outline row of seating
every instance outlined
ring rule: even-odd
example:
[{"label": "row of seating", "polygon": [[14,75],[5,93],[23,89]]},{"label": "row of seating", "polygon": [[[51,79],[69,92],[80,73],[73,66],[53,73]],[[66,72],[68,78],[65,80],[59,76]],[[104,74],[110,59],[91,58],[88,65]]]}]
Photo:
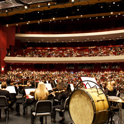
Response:
[{"label": "row of seating", "polygon": [[[36,117],[44,116],[45,118],[45,123],[47,124],[47,116],[51,116],[52,109],[52,105],[53,105],[51,100],[41,100],[43,101],[39,101],[36,103],[35,110],[35,111],[31,113],[34,117],[35,118],[34,121],[36,120]],[[9,115],[9,111],[8,102],[6,96],[2,96],[1,94],[0,99],[0,107],[1,111],[3,108],[5,110],[6,124],[8,124]],[[64,108],[62,109],[58,108],[54,109],[59,112],[62,111],[60,112],[64,112],[66,108],[67,103],[69,99],[69,98],[70,97],[66,98],[64,105]]]},{"label": "row of seating", "polygon": [[51,47],[43,48],[43,47],[36,49],[38,48],[32,47],[29,49],[28,48],[23,50],[19,50],[14,53],[8,53],[7,56],[11,56],[24,57],[74,57],[91,56],[108,56],[119,55],[123,55],[124,53],[124,48],[123,50],[124,46],[123,48],[124,45],[112,45],[108,46],[100,46],[84,47]]}]

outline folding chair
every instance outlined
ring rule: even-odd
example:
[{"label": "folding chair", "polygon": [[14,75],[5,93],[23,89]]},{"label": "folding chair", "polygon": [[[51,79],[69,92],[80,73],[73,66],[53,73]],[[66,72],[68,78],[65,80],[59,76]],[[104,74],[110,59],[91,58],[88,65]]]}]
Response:
[{"label": "folding chair", "polygon": [[6,124],[8,123],[9,115],[9,111],[8,102],[6,96],[0,95],[0,109],[3,110],[1,109],[5,110],[6,118]]},{"label": "folding chair", "polygon": [[45,123],[47,124],[47,116],[51,116],[52,108],[52,102],[49,100],[41,100],[43,101],[39,101],[36,103],[35,112],[30,113],[34,116],[34,122],[36,119],[36,117],[44,117],[45,115]]}]

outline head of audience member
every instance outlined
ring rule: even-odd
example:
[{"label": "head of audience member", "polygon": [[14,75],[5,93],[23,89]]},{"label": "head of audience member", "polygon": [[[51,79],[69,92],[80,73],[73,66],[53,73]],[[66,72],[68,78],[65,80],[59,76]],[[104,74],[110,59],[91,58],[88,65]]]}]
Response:
[{"label": "head of audience member", "polygon": [[43,82],[39,82],[38,85],[38,86],[35,92],[35,100],[39,100],[37,101],[47,99],[49,94],[47,89],[46,88],[45,84]]}]

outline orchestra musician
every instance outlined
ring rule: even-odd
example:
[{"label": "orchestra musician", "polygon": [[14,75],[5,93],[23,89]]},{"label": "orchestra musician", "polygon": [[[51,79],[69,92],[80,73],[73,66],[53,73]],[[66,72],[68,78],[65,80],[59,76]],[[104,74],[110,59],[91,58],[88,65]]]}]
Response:
[{"label": "orchestra musician", "polygon": [[15,115],[20,115],[20,101],[24,102],[23,103],[23,115],[25,115],[25,110],[27,106],[33,104],[34,100],[30,99],[27,99],[25,91],[25,89],[34,88],[35,88],[34,83],[29,80],[28,82],[27,80],[27,85],[25,87],[21,88],[17,85],[16,84],[18,91],[22,96],[21,100],[19,99],[17,100],[16,105],[16,110],[17,114]]},{"label": "orchestra musician", "polygon": [[24,87],[24,92],[23,90],[24,94],[23,92],[24,97],[23,95],[24,99],[23,108],[23,115],[25,115],[25,111],[26,107],[33,104],[34,102],[34,98],[28,98],[28,96],[26,96],[25,89],[35,88],[34,82],[30,81],[27,82],[27,87]]},{"label": "orchestra musician", "polygon": [[[37,101],[44,100],[48,99],[49,93],[47,89],[46,88],[45,84],[43,82],[39,82],[38,85],[37,89],[36,89],[34,94],[35,104]],[[31,114],[31,124],[34,124],[34,116]],[[40,120],[41,124],[43,124],[43,117],[40,117]],[[34,107],[31,111],[31,113],[36,109]]]},{"label": "orchestra musician", "polygon": [[116,96],[117,94],[117,90],[115,86],[116,85],[115,81],[110,81],[112,82],[108,82],[106,90],[106,94],[110,96]]},{"label": "orchestra musician", "polygon": [[[64,92],[60,93],[58,97],[58,101],[60,101],[60,105],[57,105],[53,106],[52,113],[51,118],[52,116],[52,122],[55,123],[56,123],[56,111],[55,110],[56,108],[63,109],[65,100],[69,95],[70,97],[71,91],[70,84],[68,84],[68,85]],[[60,117],[63,118],[59,121],[60,123],[64,122],[65,118],[64,117],[64,113],[63,112],[59,112]]]},{"label": "orchestra musician", "polygon": [[[1,84],[0,95],[5,96],[6,96],[6,97],[8,101],[9,107],[10,109],[12,107],[9,103],[10,100],[11,102],[10,95],[9,91],[6,90],[7,85],[6,82],[2,82]],[[1,108],[0,110],[0,119],[1,117]]]}]

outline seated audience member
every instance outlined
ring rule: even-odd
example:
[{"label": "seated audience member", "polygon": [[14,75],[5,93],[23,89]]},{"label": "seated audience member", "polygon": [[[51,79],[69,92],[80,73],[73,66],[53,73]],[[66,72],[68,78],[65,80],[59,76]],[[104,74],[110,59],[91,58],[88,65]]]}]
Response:
[{"label": "seated audience member", "polygon": [[[64,93],[63,91],[60,95],[59,93],[58,100],[58,102],[59,100],[61,104],[59,105],[57,105],[53,106],[52,113],[51,118],[52,116],[52,122],[55,123],[56,123],[56,113],[55,109],[57,108],[62,109],[64,108],[65,99],[69,96],[70,96],[71,90],[70,85],[68,85]],[[65,118],[64,117],[64,113],[63,112],[59,112],[60,117],[61,117],[63,118],[59,121],[60,123],[64,122]]]},{"label": "seated audience member", "polygon": [[[9,91],[6,90],[7,85],[6,82],[2,82],[1,84],[0,95],[5,96],[7,96],[5,97],[9,100],[8,101],[10,100],[10,95]],[[1,117],[1,109],[0,111],[0,119]],[[7,104],[9,105],[9,103]],[[9,106],[9,107],[10,107],[11,106]]]},{"label": "seated audience member", "polygon": [[[41,100],[45,100],[48,99],[49,93],[47,89],[46,88],[45,84],[43,82],[39,82],[38,85],[37,89],[35,91],[34,97],[36,102]],[[31,124],[34,124],[34,116],[31,114]],[[43,117],[40,117],[40,120],[41,124],[43,124]],[[36,109],[34,107],[31,111],[31,113]]]}]

